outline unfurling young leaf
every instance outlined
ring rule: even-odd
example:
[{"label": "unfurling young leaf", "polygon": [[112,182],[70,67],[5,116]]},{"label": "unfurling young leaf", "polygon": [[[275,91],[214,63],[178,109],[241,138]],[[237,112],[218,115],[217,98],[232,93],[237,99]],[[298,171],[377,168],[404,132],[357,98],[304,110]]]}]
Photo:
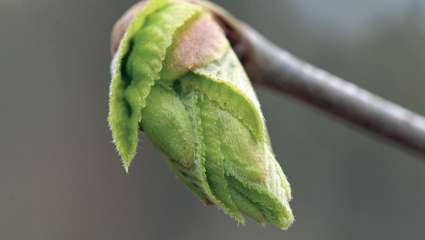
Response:
[{"label": "unfurling young leaf", "polygon": [[115,144],[127,171],[136,153],[139,128],[143,130],[150,139],[167,157],[168,165],[185,184],[199,197],[205,202],[215,204],[238,222],[244,223],[244,214],[261,223],[269,222],[284,230],[295,220],[289,205],[291,198],[291,187],[273,154],[264,119],[256,95],[244,70],[221,29],[210,14],[200,6],[180,0],[152,0],[147,2],[137,11],[133,10],[132,18],[118,44],[112,65],[112,76],[109,121]]}]

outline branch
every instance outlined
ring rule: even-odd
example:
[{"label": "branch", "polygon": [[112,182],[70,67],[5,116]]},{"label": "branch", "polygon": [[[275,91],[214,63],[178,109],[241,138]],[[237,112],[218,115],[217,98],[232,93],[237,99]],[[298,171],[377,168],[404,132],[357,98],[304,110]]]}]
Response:
[{"label": "branch", "polygon": [[249,45],[250,53],[242,59],[250,77],[255,83],[269,87],[283,94],[287,94],[313,106],[322,111],[330,113],[344,121],[360,127],[369,132],[398,144],[416,152],[421,156],[425,158],[425,118],[400,106],[375,95],[353,84],[309,64],[297,58],[286,51],[279,48],[248,26],[241,23],[238,29],[240,36],[245,39]]}]

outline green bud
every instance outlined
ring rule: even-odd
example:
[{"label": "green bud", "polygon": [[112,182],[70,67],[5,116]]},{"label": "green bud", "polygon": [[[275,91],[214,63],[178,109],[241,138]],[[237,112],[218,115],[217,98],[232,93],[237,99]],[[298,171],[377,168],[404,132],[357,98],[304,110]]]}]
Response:
[{"label": "green bud", "polygon": [[289,205],[291,198],[290,186],[281,168],[273,155],[264,119],[255,93],[247,76],[236,55],[230,47],[221,29],[207,11],[201,7],[184,1],[168,0],[151,0],[146,3],[140,12],[132,11],[133,17],[120,41],[112,65],[113,76],[111,85],[109,121],[113,135],[114,142],[121,157],[126,171],[135,155],[138,142],[138,131],[140,126],[148,137],[167,157],[167,163],[180,179],[199,197],[206,203],[215,204],[238,222],[244,223],[244,214],[261,223],[269,222],[285,230],[295,220]]}]

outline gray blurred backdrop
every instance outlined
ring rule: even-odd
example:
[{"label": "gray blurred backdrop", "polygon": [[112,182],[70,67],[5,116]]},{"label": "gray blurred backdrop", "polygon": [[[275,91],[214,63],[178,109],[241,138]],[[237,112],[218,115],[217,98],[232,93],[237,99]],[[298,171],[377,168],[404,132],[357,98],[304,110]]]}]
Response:
[{"label": "gray blurred backdrop", "polygon": [[[0,0],[0,77],[0,239],[68,240],[81,239],[121,240],[134,239],[245,239],[374,239],[425,239],[425,162],[392,146],[387,145],[285,96],[266,89],[257,88],[270,131],[274,149],[292,184],[295,197],[292,204],[297,220],[289,231],[283,232],[271,226],[260,226],[251,221],[243,228],[213,207],[205,207],[168,171],[163,157],[144,136],[129,176],[125,175],[113,146],[106,120],[110,62],[109,43],[110,30],[114,22],[134,1],[129,0]],[[276,43],[308,61],[425,115],[425,0],[326,0],[318,1],[296,0],[222,0],[217,2],[253,26]]]}]

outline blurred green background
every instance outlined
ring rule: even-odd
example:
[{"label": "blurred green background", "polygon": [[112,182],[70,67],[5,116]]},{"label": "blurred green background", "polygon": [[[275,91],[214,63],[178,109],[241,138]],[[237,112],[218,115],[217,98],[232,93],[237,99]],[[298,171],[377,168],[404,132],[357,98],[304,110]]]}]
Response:
[{"label": "blurred green background", "polygon": [[[66,240],[77,239],[120,239],[204,239],[327,239],[425,239],[425,162],[421,159],[370,137],[357,129],[349,127],[303,104],[269,90],[256,87],[267,120],[275,152],[293,186],[294,198],[292,204],[297,220],[289,231],[283,232],[271,226],[259,226],[251,221],[243,228],[213,207],[205,207],[168,170],[162,156],[144,136],[129,176],[125,175],[113,146],[106,120],[110,62],[109,43],[110,30],[114,22],[134,1],[130,0],[0,0],[0,66],[1,72],[0,105],[0,239]],[[217,2],[241,19],[249,23],[277,44],[308,61],[420,113],[425,115],[425,0],[327,0],[317,1],[295,0],[222,0]]]}]

